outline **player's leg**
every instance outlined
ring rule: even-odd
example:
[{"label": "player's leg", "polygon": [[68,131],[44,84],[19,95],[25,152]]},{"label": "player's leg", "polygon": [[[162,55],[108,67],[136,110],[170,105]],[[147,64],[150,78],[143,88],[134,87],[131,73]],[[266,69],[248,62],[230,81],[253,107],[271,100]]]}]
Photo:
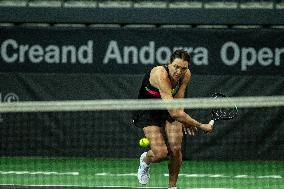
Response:
[{"label": "player's leg", "polygon": [[168,166],[169,172],[169,187],[176,187],[176,183],[178,178],[178,176],[182,162],[182,151],[181,153],[183,134],[183,128],[181,123],[176,121],[171,122],[167,121],[165,126],[165,130],[168,140],[169,160]]},{"label": "player's leg", "polygon": [[150,147],[152,148],[148,152],[144,152],[140,157],[140,163],[137,174],[138,179],[141,184],[147,184],[150,178],[150,163],[155,163],[165,159],[167,156],[168,150],[167,152],[167,147],[164,140],[164,133],[163,129],[157,126],[148,126],[143,128],[145,136],[147,137],[150,142]]},{"label": "player's leg", "polygon": [[165,140],[165,133],[164,128],[165,118],[169,116],[167,111],[142,111],[136,118],[135,125],[141,128],[143,128],[144,134],[148,139],[150,143],[151,150],[142,154],[140,157],[140,164],[138,170],[137,176],[140,183],[142,184],[146,184],[149,180],[150,176],[149,171],[150,173],[150,163],[152,163],[159,162],[167,157],[168,149],[167,151],[167,146]]},{"label": "player's leg", "polygon": [[147,137],[150,142],[150,146],[151,150],[148,151],[146,156],[145,156],[144,160],[147,164],[159,162],[163,160],[167,157],[168,152],[166,144],[164,139],[165,133],[163,128],[156,126],[148,126],[143,128],[145,136]]}]

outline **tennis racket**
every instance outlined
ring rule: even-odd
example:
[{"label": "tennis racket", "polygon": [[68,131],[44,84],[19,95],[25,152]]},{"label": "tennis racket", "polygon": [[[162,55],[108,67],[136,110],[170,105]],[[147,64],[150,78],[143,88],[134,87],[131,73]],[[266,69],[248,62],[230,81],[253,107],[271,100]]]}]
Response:
[{"label": "tennis racket", "polygon": [[[213,108],[211,111],[211,122],[210,120],[209,124],[214,125],[215,121],[220,120],[228,120],[232,119],[236,117],[238,113],[238,109],[236,105],[232,103],[233,104],[229,107],[223,108]],[[212,97],[217,99],[218,98],[226,98],[226,95],[225,95],[221,93],[214,93],[213,92]]]}]

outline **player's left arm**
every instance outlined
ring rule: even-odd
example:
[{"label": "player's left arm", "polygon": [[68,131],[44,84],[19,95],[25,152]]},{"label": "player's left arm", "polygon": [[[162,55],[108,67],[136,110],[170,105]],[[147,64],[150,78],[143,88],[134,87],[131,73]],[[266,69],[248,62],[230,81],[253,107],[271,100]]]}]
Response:
[{"label": "player's left arm", "polygon": [[191,74],[190,70],[187,70],[183,78],[182,79],[180,87],[178,91],[174,97],[175,98],[184,98],[185,96],[186,91],[188,86],[190,82]]},{"label": "player's left arm", "polygon": [[[178,91],[174,97],[175,98],[184,98],[185,96],[186,91],[188,86],[190,82],[191,77],[191,73],[188,69],[184,76],[181,82],[181,85]],[[187,134],[194,136],[196,131],[197,131],[197,128],[193,127],[184,127],[184,133]]]}]

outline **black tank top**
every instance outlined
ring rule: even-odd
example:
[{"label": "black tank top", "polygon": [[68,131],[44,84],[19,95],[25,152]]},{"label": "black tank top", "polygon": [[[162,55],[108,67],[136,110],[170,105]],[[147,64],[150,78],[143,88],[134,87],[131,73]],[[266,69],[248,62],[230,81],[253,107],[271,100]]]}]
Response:
[{"label": "black tank top", "polygon": [[[142,99],[157,98],[161,98],[160,94],[159,89],[158,89],[151,85],[149,80],[150,78],[150,73],[152,69],[151,69],[147,72],[146,72],[145,76],[144,76],[140,90],[139,89],[138,99]],[[173,87],[171,91],[173,97],[176,94],[179,89],[180,85],[180,80],[182,79],[179,79],[179,80],[175,86]],[[169,71],[167,65],[164,65],[164,67],[166,70],[168,74],[168,78],[169,76]]]}]

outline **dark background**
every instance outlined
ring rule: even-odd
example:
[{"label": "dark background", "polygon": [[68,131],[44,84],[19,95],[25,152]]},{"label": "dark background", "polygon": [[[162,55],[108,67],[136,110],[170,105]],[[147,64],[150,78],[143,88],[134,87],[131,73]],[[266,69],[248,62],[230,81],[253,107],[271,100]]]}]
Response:
[{"label": "dark background", "polygon": [[[191,66],[192,79],[187,92],[187,97],[208,97],[213,92],[222,92],[230,96],[261,96],[284,95],[284,79],[283,74],[284,52],[280,57],[280,65],[263,66],[257,61],[245,71],[241,69],[241,59],[233,66],[225,65],[220,58],[220,49],[224,43],[232,41],[238,44],[241,49],[252,48],[258,52],[263,48],[270,48],[275,56],[275,49],[284,49],[283,11],[275,7],[282,1],[268,1],[274,4],[272,8],[248,9],[239,8],[245,2],[235,1],[238,6],[232,9],[223,8],[209,9],[204,6],[211,1],[199,1],[202,6],[194,10],[190,8],[173,9],[168,6],[174,1],[166,1],[168,7],[155,9],[129,7],[125,8],[92,8],[64,7],[67,1],[61,1],[60,7],[28,7],[28,0],[24,6],[0,6],[0,44],[10,38],[22,45],[39,45],[44,48],[50,45],[73,45],[77,48],[89,40],[94,42],[92,64],[65,63],[49,64],[43,61],[39,63],[21,62],[7,63],[2,59],[3,47],[1,45],[0,68],[0,102],[25,101],[77,100],[112,99],[135,99],[145,70],[157,63],[146,65],[141,62],[125,64],[119,64],[115,61],[103,65],[103,61],[109,42],[113,40],[118,42],[120,53],[125,46],[135,46],[140,50],[151,42],[155,42],[154,55],[161,46],[172,51],[174,47],[205,47],[208,51],[208,65],[198,65],[194,60]],[[108,111],[98,112],[0,113],[0,156],[51,156],[119,158],[137,158],[144,149],[138,148],[138,139],[143,136],[142,131],[131,126],[131,111]],[[214,133],[207,135],[200,132],[194,137],[185,137],[183,150],[185,159],[238,160],[284,160],[284,111],[282,107],[273,108],[244,108],[239,110],[239,116],[234,120],[218,122]],[[206,123],[210,118],[209,110],[187,110],[191,116]],[[141,24],[134,28],[127,25]],[[8,53],[17,52],[9,48]],[[70,24],[61,27],[57,24]],[[108,24],[116,24],[120,26],[113,26]],[[227,54],[232,57],[232,51]]]}]

